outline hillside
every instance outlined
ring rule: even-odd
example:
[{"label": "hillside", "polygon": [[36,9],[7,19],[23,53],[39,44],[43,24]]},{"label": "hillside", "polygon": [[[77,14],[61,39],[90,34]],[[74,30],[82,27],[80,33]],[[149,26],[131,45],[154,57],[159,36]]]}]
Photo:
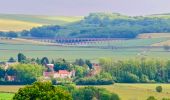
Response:
[{"label": "hillside", "polygon": [[64,25],[74,22],[79,21],[84,17],[79,17],[63,16],[46,16],[40,15],[42,16],[38,15],[30,15],[14,14],[0,14],[0,31],[19,31],[30,29],[34,27],[45,25]]}]

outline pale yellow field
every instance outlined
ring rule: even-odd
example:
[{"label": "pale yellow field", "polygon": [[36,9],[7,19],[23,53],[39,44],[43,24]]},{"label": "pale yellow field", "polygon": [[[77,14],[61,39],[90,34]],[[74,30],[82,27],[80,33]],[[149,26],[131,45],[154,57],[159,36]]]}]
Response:
[{"label": "pale yellow field", "polygon": [[137,38],[145,39],[148,38],[170,38],[170,33],[146,33],[144,34],[139,34]]},{"label": "pale yellow field", "polygon": [[153,46],[163,46],[167,45],[170,46],[170,38],[169,40],[162,42],[151,45]]},{"label": "pale yellow field", "polygon": [[40,18],[51,20],[58,20],[68,22],[74,22],[79,21],[84,18],[81,16],[77,16],[73,17],[69,16],[59,16],[55,17],[51,16],[45,16],[47,17],[42,17]]},{"label": "pale yellow field", "polygon": [[38,41],[26,39],[16,38],[12,38],[14,39],[0,39],[0,43],[11,44],[27,44],[40,45],[58,45],[55,43],[51,43]]},{"label": "pale yellow field", "polygon": [[[170,98],[170,85],[168,84],[116,84],[112,85],[100,86],[97,87],[101,87],[105,88],[110,91],[116,93],[120,96],[121,100],[145,100],[150,96],[154,96],[154,97],[158,99],[156,100],[162,100],[162,98]],[[163,91],[162,93],[158,93],[155,91],[155,87],[157,86],[161,86],[160,85],[163,87]]]},{"label": "pale yellow field", "polygon": [[26,30],[30,29],[34,27],[42,26],[42,24],[40,24],[28,22],[13,20],[0,19],[0,31],[17,31]]},{"label": "pale yellow field", "polygon": [[[100,87],[105,88],[110,91],[116,93],[120,96],[121,100],[146,100],[149,96],[153,96],[158,99],[156,100],[161,100],[163,98],[170,98],[170,85],[168,84],[122,84],[118,83],[120,84],[108,85],[101,86],[97,86],[95,87]],[[22,86],[0,86],[0,91],[3,92],[17,92],[19,88],[24,87]],[[161,93],[157,93],[155,90],[156,85],[157,86],[162,86],[163,88],[163,92]],[[78,86],[81,87],[83,86]]]}]

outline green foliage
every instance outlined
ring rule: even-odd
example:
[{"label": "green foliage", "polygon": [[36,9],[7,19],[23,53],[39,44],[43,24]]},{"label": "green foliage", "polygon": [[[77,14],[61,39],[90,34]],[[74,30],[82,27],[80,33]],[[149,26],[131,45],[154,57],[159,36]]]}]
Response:
[{"label": "green foliage", "polygon": [[153,96],[151,96],[146,99],[148,100],[158,100]]},{"label": "green foliage", "polygon": [[49,64],[49,59],[47,57],[43,57],[41,60],[41,64],[44,65]]},{"label": "green foliage", "polygon": [[156,89],[156,91],[160,93],[161,91],[162,93],[162,86],[157,86]]},{"label": "green foliage", "polygon": [[86,87],[78,89],[74,91],[73,90],[72,96],[73,94],[73,99],[76,100],[96,100],[94,99],[99,100],[120,100],[119,96],[117,94],[111,93],[106,90],[101,88],[91,87]]},{"label": "green foliage", "polygon": [[52,38],[56,36],[56,34],[60,28],[59,26],[42,26],[44,27],[32,28],[29,32],[29,34],[34,37],[41,37]]},{"label": "green foliage", "polygon": [[82,59],[76,59],[75,64],[81,66],[83,66],[85,63],[86,62]]},{"label": "green foliage", "polygon": [[88,73],[88,71],[86,67],[79,66],[75,66],[75,68],[74,68],[76,72],[75,75],[77,78],[81,78],[86,76]]},{"label": "green foliage", "polygon": [[90,77],[80,78],[75,81],[77,83],[75,84],[82,85],[107,85],[115,83],[114,82],[113,78],[112,77],[109,73],[101,73],[101,74],[94,76]]},{"label": "green foliage", "polygon": [[7,75],[11,76],[15,76],[17,74],[17,70],[15,68],[11,67],[9,67],[6,71]]},{"label": "green foliage", "polygon": [[168,60],[160,61],[162,60],[148,59],[132,60],[125,60],[117,61],[110,59],[103,59],[99,61],[102,67],[102,71],[110,73],[112,76],[112,77],[116,79],[115,81],[118,82],[132,83],[136,83],[140,82],[144,83],[163,82],[161,83],[168,82],[168,81],[170,77],[170,69],[169,64],[170,66],[170,61]]},{"label": "green foliage", "polygon": [[57,60],[59,61],[54,62],[54,70],[57,71],[62,70],[66,70],[71,71],[72,67],[71,63],[67,62],[63,59],[61,60]]},{"label": "green foliage", "polygon": [[90,68],[88,69],[92,69],[93,67],[93,65],[90,60],[85,60],[86,65]]},{"label": "green foliage", "polygon": [[24,54],[20,53],[18,55],[18,62],[20,62],[20,63],[25,61],[26,60],[26,56]]},{"label": "green foliage", "polygon": [[125,75],[125,79],[124,80],[128,83],[138,83],[139,81],[139,77],[134,74],[130,73],[126,73]]},{"label": "green foliage", "polygon": [[164,98],[161,100],[170,100],[170,98]]},{"label": "green foliage", "polygon": [[5,69],[0,66],[0,80],[5,77]]},{"label": "green foliage", "polygon": [[17,76],[17,81],[22,82],[29,83],[29,84],[37,80],[38,77],[42,76],[42,72],[44,69],[42,66],[34,64],[18,64],[10,66],[13,68],[9,68],[8,72],[6,73],[13,75],[15,72],[16,78]]},{"label": "green foliage", "polygon": [[24,87],[24,88],[19,89],[19,90],[15,95],[13,98],[13,100],[72,100],[71,94],[63,89],[62,88],[53,86],[51,83],[47,82],[35,82],[33,85]]},{"label": "green foliage", "polygon": [[8,61],[9,62],[16,62],[16,60],[12,57],[10,57]]}]

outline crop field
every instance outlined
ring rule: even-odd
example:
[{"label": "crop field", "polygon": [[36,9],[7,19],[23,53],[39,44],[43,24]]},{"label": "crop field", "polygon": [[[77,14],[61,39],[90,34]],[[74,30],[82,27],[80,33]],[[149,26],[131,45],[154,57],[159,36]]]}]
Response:
[{"label": "crop field", "polygon": [[[154,96],[159,100],[161,100],[163,98],[169,98],[170,96],[170,85],[166,84],[123,84],[117,83],[113,85],[107,85],[99,86],[95,86],[98,87],[105,88],[111,92],[117,93],[120,96],[121,100],[145,100],[150,96]],[[0,86],[0,91],[3,92],[17,92],[18,89],[24,86]],[[12,93],[0,93],[0,99],[5,100],[10,100],[10,98],[12,98],[14,94]],[[161,93],[157,93],[155,90],[156,85],[157,86],[162,86],[163,88],[163,92]],[[83,86],[79,86],[77,87],[81,87]]]},{"label": "crop field", "polygon": [[36,15],[28,15],[12,14],[0,14],[0,31],[17,31],[28,30],[34,27],[36,27],[44,25],[63,25],[74,22],[78,21],[82,19],[84,18],[80,16],[80,17],[58,16],[46,16],[40,15],[42,16]]},{"label": "crop field", "polygon": [[[130,58],[139,58],[144,56],[150,58],[162,58],[169,59],[170,53],[168,53],[162,48],[129,48],[109,49],[92,48],[80,47],[70,47],[58,46],[50,45],[47,43],[45,43],[45,44],[33,41],[26,41],[21,39],[18,39],[14,40],[1,40],[0,43],[0,60],[7,60],[11,57],[17,58],[16,57],[19,52],[24,53],[27,57],[34,58],[39,57],[43,57],[45,56],[51,59],[62,58],[66,58],[64,59],[71,61],[80,58],[94,60],[96,60],[100,58],[107,57],[119,59]],[[155,38],[151,39],[138,39],[121,41],[113,42],[114,46],[130,47],[131,46],[147,46],[164,41],[168,40],[168,38],[159,38],[153,39]],[[104,45],[101,46],[106,46],[107,43]]]},{"label": "crop field", "polygon": [[124,47],[133,46],[131,47],[136,46],[150,46],[150,45],[162,42],[169,40],[169,38],[151,38],[149,39],[138,39],[124,40],[118,40],[106,41],[96,44],[97,43],[88,44],[91,46],[109,46],[107,45],[112,46]]}]

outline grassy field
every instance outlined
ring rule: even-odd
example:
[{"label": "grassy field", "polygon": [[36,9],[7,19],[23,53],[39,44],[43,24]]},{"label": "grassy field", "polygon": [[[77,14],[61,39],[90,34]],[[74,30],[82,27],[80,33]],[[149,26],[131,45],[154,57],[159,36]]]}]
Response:
[{"label": "grassy field", "polygon": [[28,15],[12,14],[0,14],[0,31],[18,31],[31,29],[32,27],[36,27],[44,25],[63,25],[78,21],[84,18],[82,17],[78,17],[62,16],[51,16],[35,15]]},{"label": "grassy field", "polygon": [[[100,58],[107,57],[116,58],[114,59],[139,58],[145,56],[149,58],[162,58],[169,59],[170,53],[168,53],[162,48],[154,48],[150,49],[144,48],[133,48],[113,49],[105,49],[93,48],[73,47],[54,46],[48,45],[50,44],[45,44],[33,41],[27,41],[20,39],[17,39],[13,40],[1,40],[0,43],[0,60],[7,60],[11,57],[17,58],[16,57],[19,52],[20,54],[20,52],[25,54],[26,56],[31,58],[32,57],[34,58],[39,57],[43,57],[45,56],[52,59],[59,58],[66,58],[64,59],[71,61],[80,58],[94,60],[96,60]],[[120,46],[125,47],[134,46],[148,46],[153,44],[163,42],[161,41],[166,41],[169,39],[165,38],[155,38],[151,39],[137,39],[121,41],[108,42],[113,46]],[[103,44],[101,43],[98,44],[100,46],[107,46],[107,42],[103,42]],[[95,45],[96,47],[97,45],[97,44]]]},{"label": "grassy field", "polygon": [[[168,84],[117,84],[119,83],[112,85],[96,86],[99,87],[105,88],[111,92],[117,93],[120,96],[121,100],[145,100],[150,96],[154,96],[159,100],[161,100],[163,98],[170,98],[170,85]],[[23,86],[0,86],[0,91],[7,92],[15,92],[20,88]],[[4,100],[10,100],[14,94],[8,93],[0,93],[0,98]],[[163,92],[161,93],[157,93],[155,90],[156,85],[157,86],[162,86],[163,88]]]},{"label": "grassy field", "polygon": [[11,100],[14,95],[13,93],[0,93],[0,100]]},{"label": "grassy field", "polygon": [[138,39],[124,40],[117,40],[107,41],[96,44],[95,43],[93,44],[88,44],[91,46],[109,46],[107,45],[112,46],[124,47],[133,46],[149,46],[153,44],[163,42],[169,40],[170,38],[152,38],[148,39]]}]

